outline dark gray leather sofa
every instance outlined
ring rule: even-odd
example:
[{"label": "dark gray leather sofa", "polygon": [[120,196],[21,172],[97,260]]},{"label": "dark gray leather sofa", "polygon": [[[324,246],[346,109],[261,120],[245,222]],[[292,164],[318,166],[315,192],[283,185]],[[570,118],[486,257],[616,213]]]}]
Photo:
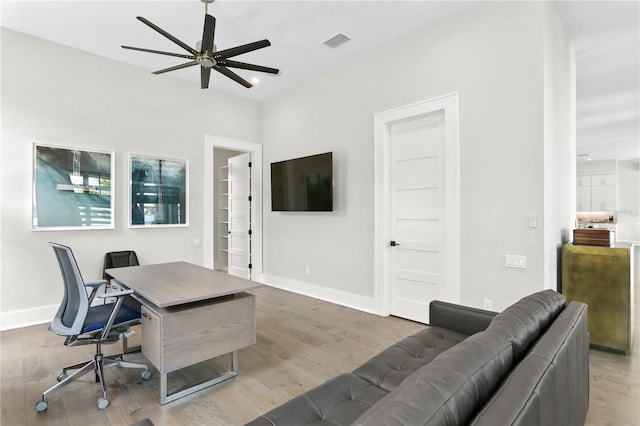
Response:
[{"label": "dark gray leather sofa", "polygon": [[587,327],[587,305],[577,302],[566,303],[563,296],[553,290],[545,290],[525,297],[499,314],[448,303],[434,301],[430,305],[430,326],[388,348],[352,372],[341,375],[291,400],[250,422],[250,426],[352,425],[514,425],[584,425],[589,401],[589,343]]}]

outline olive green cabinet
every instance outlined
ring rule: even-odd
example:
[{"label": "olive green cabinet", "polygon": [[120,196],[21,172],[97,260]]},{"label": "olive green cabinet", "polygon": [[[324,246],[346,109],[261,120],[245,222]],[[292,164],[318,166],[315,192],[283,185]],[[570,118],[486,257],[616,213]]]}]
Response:
[{"label": "olive green cabinet", "polygon": [[588,304],[588,325],[590,336],[590,345],[627,353],[631,350],[633,330],[633,244],[617,244],[611,247],[576,245],[569,243],[562,247],[562,292],[568,301],[576,300]]}]

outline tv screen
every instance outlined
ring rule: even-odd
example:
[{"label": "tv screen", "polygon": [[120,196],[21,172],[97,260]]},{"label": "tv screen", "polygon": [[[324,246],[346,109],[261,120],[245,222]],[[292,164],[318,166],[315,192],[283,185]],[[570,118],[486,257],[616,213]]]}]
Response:
[{"label": "tv screen", "polygon": [[272,211],[333,211],[333,205],[332,152],[272,163],[271,168],[271,187]]}]

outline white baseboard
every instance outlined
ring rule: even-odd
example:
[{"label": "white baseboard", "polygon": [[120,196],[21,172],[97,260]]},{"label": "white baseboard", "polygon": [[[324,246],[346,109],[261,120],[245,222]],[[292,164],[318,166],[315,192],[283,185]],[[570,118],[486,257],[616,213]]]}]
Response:
[{"label": "white baseboard", "polygon": [[369,313],[376,314],[375,303],[374,298],[359,295],[304,282],[268,274],[264,274],[260,282],[268,286],[285,290],[351,308]]},{"label": "white baseboard", "polygon": [[50,322],[55,315],[60,305],[51,305],[49,306],[41,307],[22,310],[9,312],[4,312],[0,314],[0,331],[8,330],[41,324]]}]

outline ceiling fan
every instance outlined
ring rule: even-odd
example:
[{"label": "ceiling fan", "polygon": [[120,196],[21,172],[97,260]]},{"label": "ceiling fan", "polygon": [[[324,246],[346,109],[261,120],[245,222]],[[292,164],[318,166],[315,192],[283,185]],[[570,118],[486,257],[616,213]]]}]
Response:
[{"label": "ceiling fan", "polygon": [[231,60],[230,58],[272,45],[267,39],[223,50],[217,51],[214,43],[215,27],[215,18],[208,14],[207,6],[215,0],[201,0],[205,5],[205,17],[202,41],[197,50],[186,44],[143,17],[138,15],[137,19],[187,51],[189,55],[121,45],[126,49],[190,59],[190,62],[153,72],[153,74],[160,74],[197,65],[200,65],[201,75],[201,89],[208,89],[211,68],[249,89],[253,85],[228,68],[234,68],[274,74],[280,74],[278,69]]}]

